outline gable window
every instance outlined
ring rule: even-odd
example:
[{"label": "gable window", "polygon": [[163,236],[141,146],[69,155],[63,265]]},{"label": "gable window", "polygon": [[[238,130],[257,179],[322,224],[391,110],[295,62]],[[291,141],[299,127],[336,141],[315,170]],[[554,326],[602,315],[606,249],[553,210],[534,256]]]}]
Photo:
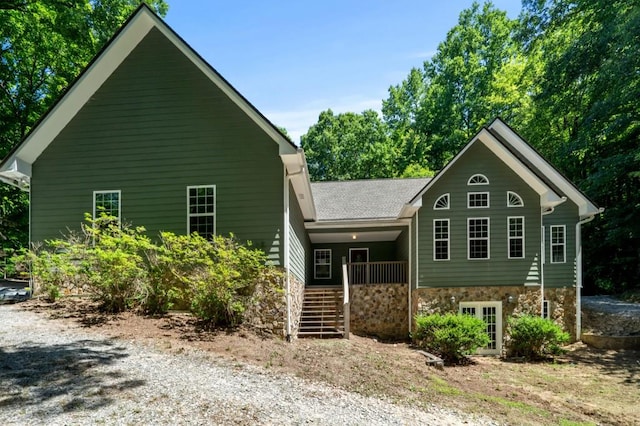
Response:
[{"label": "gable window", "polygon": [[332,253],[331,249],[314,249],[314,279],[331,279],[331,257]]},{"label": "gable window", "polygon": [[435,202],[434,205],[434,210],[448,210],[449,208],[449,193],[441,195]]},{"label": "gable window", "polygon": [[198,186],[187,186],[188,222],[188,230],[189,234],[196,232],[204,238],[210,239],[216,234],[215,223],[216,199],[216,189],[215,185],[202,185]]},{"label": "gable window", "polygon": [[489,181],[487,177],[482,174],[474,174],[474,175],[470,177],[467,183],[467,185],[488,185]]},{"label": "gable window", "polygon": [[489,218],[468,218],[468,260],[479,259],[489,259],[490,254],[489,251],[489,236],[490,232],[489,225]]},{"label": "gable window", "polygon": [[550,227],[551,237],[550,245],[551,251],[551,263],[565,263],[566,259],[566,230],[565,225],[553,225]]},{"label": "gable window", "polygon": [[489,208],[489,192],[470,192],[466,195],[468,195],[468,202],[467,204],[468,208]]},{"label": "gable window", "polygon": [[121,216],[121,190],[102,190],[102,191],[93,191],[93,219],[97,219],[103,215],[115,218],[119,223]]},{"label": "gable window", "polygon": [[507,195],[507,207],[523,207],[524,203],[522,199],[517,193],[508,190]]},{"label": "gable window", "polygon": [[449,250],[449,219],[434,219],[433,224],[433,242],[434,246],[433,250],[434,256],[434,260],[449,260],[450,253]]},{"label": "gable window", "polygon": [[507,217],[508,225],[508,258],[510,259],[525,258],[524,245],[524,217]]}]

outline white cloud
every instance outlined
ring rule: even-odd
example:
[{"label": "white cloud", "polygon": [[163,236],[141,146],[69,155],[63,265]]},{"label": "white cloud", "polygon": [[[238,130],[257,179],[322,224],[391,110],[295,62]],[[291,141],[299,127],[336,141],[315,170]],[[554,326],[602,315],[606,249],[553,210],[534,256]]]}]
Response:
[{"label": "white cloud", "polygon": [[312,125],[316,123],[321,112],[330,109],[335,113],[354,112],[359,113],[365,110],[370,109],[380,112],[383,98],[381,94],[380,98],[374,99],[367,99],[353,96],[332,100],[323,99],[298,105],[295,109],[285,110],[281,110],[263,111],[266,117],[274,124],[285,128],[295,143],[299,145],[301,136],[305,134]]}]

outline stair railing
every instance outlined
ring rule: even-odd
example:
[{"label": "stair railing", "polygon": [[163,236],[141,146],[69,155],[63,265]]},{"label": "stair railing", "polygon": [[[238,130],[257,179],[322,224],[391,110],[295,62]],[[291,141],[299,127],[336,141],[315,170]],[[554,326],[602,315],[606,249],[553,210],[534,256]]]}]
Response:
[{"label": "stair railing", "polygon": [[343,286],[343,307],[344,329],[344,338],[349,340],[350,328],[350,306],[349,299],[350,301],[349,290],[349,277],[346,259],[346,257],[342,257],[342,264]]}]

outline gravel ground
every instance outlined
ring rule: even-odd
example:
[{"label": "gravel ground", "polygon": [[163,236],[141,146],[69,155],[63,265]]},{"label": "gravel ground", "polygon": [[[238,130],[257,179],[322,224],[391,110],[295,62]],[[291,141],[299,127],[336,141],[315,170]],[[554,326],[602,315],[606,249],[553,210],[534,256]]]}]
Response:
[{"label": "gravel ground", "polygon": [[582,298],[582,308],[584,309],[631,318],[636,318],[640,317],[640,303],[635,303],[627,302],[608,296],[586,296]]},{"label": "gravel ground", "polygon": [[119,425],[162,424],[197,424],[326,425],[330,424],[351,425],[433,424],[444,425],[475,424],[493,424],[490,420],[469,416],[436,406],[425,412],[287,376],[277,376],[259,368],[238,363],[234,364],[196,350],[174,353],[136,343],[105,337],[73,328],[65,328],[60,324],[22,310],[16,305],[0,305],[0,425],[27,425],[115,424]]}]

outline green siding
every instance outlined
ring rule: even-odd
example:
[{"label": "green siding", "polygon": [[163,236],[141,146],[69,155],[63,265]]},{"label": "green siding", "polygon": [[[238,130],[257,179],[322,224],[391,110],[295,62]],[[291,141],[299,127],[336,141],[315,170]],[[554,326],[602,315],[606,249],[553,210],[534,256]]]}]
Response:
[{"label": "green siding", "polygon": [[86,104],[33,165],[32,192],[32,240],[37,241],[59,236],[66,227],[77,228],[85,212],[91,212],[93,190],[122,190],[122,216],[127,223],[146,226],[151,237],[161,230],[184,234],[187,230],[186,186],[214,184],[217,190],[216,225],[218,234],[234,233],[241,240],[252,240],[255,246],[264,249],[275,264],[281,264],[280,241],[283,223],[283,169],[276,144],[219,89],[154,28]]},{"label": "green siding", "polygon": [[[575,261],[576,255],[575,232],[575,226],[578,220],[579,215],[577,206],[569,200],[555,208],[553,213],[543,217],[543,221],[545,233],[545,243],[546,261],[544,265],[544,281],[545,287],[555,287],[555,288],[575,285]],[[551,263],[551,242],[550,229],[551,225],[566,225],[566,263]]]},{"label": "green siding", "polygon": [[310,243],[309,238],[304,226],[304,218],[296,198],[295,193],[290,184],[289,189],[290,239],[290,268],[292,273],[305,284],[308,279],[307,267],[310,257]]},{"label": "green siding", "polygon": [[[426,287],[509,285],[539,284],[541,221],[539,196],[514,172],[481,143],[476,143],[424,194],[419,215],[419,287]],[[467,243],[467,218],[489,217],[490,221],[490,260],[468,260]],[[507,230],[507,220],[508,216],[525,216],[525,259],[508,259]],[[450,261],[433,261],[433,219],[450,219]],[[467,209],[467,192],[490,192],[490,208]],[[523,198],[524,207],[507,208],[507,191],[514,191]],[[450,193],[450,210],[433,210],[434,201],[444,193]],[[467,181],[473,174],[484,174],[489,180],[489,185],[468,186]]]}]

